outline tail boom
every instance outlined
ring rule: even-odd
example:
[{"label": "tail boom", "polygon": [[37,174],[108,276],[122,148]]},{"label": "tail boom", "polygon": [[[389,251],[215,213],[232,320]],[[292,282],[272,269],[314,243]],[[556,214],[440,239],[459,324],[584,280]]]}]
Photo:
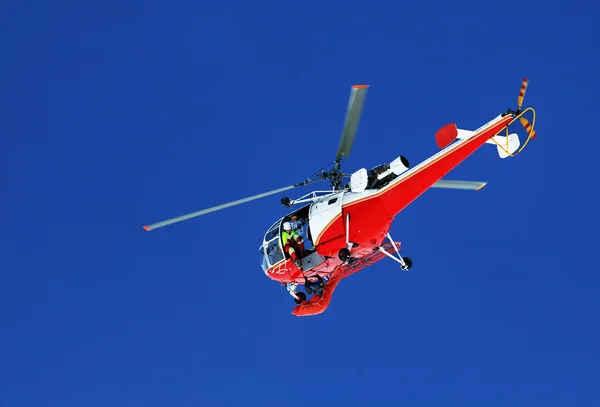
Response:
[{"label": "tail boom", "polygon": [[[385,187],[379,192],[381,202],[390,215],[394,216],[402,210],[473,153],[510,123],[514,118],[510,115],[497,117],[485,125],[476,130],[466,137],[448,146],[427,160],[410,170],[404,173]],[[444,131],[450,131],[447,127]],[[460,134],[454,134],[456,138]]]}]

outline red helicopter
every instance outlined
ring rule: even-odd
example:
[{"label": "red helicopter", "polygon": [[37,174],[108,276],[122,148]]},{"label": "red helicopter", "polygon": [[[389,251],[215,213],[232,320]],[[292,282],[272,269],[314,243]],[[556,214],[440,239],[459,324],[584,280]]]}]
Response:
[{"label": "red helicopter", "polygon": [[[330,181],[332,189],[312,192],[296,199],[283,197],[280,202],[289,209],[297,205],[296,209],[276,221],[267,231],[259,248],[262,269],[269,278],[283,284],[299,306],[307,303],[306,293],[321,297],[332,274],[340,273],[335,282],[387,257],[396,261],[404,272],[412,268],[412,260],[400,254],[401,244],[391,238],[390,229],[396,216],[418,197],[430,188],[442,188],[468,190],[478,190],[485,186],[485,182],[447,180],[442,178],[485,143],[495,145],[500,158],[517,156],[530,140],[535,138],[535,110],[531,108],[521,109],[528,82],[526,77],[522,83],[516,111],[509,109],[475,130],[464,130],[451,123],[438,130],[434,138],[441,151],[411,169],[409,162],[404,156],[399,156],[389,163],[379,165],[368,171],[363,168],[349,175],[341,171],[341,161],[350,155],[369,85],[352,85],[341,139],[331,171],[321,170],[317,177],[292,185],[167,220],[143,227],[148,231],[212,212],[320,181]],[[518,134],[508,130],[518,119],[527,132],[527,140],[522,146]],[[529,110],[533,116],[531,124],[523,116]],[[297,291],[299,285],[305,285],[305,293]],[[327,302],[318,313],[322,312],[330,299],[330,293]],[[505,136],[499,134],[506,130]]]}]

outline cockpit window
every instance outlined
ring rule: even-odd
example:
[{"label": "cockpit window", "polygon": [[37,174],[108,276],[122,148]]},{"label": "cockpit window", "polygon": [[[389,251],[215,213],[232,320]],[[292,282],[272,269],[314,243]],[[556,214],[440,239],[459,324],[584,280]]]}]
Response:
[{"label": "cockpit window", "polygon": [[271,267],[283,260],[284,256],[280,246],[279,236],[276,234],[275,238],[265,243],[261,246],[259,250],[261,254],[261,265],[265,273],[270,267]]},{"label": "cockpit window", "polygon": [[281,222],[278,222],[272,226],[267,233],[265,237],[266,242],[271,240],[279,235],[279,229]]},{"label": "cockpit window", "polygon": [[285,258],[279,244],[279,238],[275,238],[269,242],[266,251],[267,258],[270,266],[272,266],[278,263]]},{"label": "cockpit window", "polygon": [[265,256],[265,250],[266,246],[261,246],[259,250],[259,251],[261,254],[261,266],[263,270],[263,272],[266,272],[269,268],[269,266],[267,260],[267,256]]}]

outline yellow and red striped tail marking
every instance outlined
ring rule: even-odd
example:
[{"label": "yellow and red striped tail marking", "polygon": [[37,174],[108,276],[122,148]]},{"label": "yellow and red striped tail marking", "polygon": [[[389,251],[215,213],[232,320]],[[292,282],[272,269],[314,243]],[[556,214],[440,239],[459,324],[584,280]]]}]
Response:
[{"label": "yellow and red striped tail marking", "polygon": [[524,78],[524,79],[521,86],[520,92],[518,98],[518,106],[520,109],[523,103],[524,97],[528,84],[528,78]]},{"label": "yellow and red striped tail marking", "polygon": [[520,121],[521,123],[529,135],[530,135],[531,139],[535,139],[537,135],[534,129],[532,129],[530,125],[528,120],[522,117],[521,116]]}]

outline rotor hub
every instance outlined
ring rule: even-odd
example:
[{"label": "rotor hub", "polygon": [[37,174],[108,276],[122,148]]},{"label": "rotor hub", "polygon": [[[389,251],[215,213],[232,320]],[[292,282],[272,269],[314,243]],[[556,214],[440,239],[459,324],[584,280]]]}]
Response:
[{"label": "rotor hub", "polygon": [[336,160],[336,163],[333,169],[328,171],[323,170],[321,176],[322,178],[330,181],[333,189],[338,190],[342,189],[342,185],[344,177],[345,176],[340,169],[340,162]]}]

